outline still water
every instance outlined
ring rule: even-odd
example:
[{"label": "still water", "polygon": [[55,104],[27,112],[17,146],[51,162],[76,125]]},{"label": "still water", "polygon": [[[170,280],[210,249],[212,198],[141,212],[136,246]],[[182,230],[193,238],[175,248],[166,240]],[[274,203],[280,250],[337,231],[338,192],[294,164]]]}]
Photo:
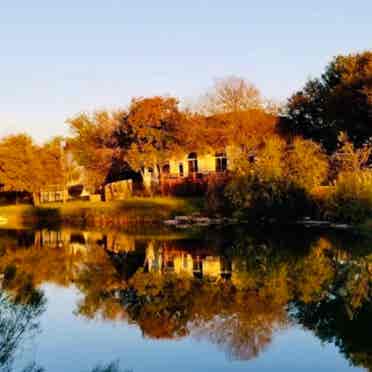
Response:
[{"label": "still water", "polygon": [[190,234],[177,232],[119,231],[81,231],[67,228],[59,230],[0,230],[0,371],[78,371],[102,371],[111,364],[111,371],[172,371],[339,371],[372,370],[372,311],[370,299],[372,280],[372,245],[370,241],[351,235],[302,230],[280,231],[249,231],[245,228],[232,231],[221,230]]}]

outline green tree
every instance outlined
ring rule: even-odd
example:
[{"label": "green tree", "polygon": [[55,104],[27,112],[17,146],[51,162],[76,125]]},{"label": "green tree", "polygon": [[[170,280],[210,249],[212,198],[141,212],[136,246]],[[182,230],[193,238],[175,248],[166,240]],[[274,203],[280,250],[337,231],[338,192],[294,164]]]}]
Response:
[{"label": "green tree", "polygon": [[306,190],[310,191],[315,187],[319,186],[327,179],[329,167],[329,162],[327,156],[320,145],[315,142],[297,137],[293,141],[288,147],[285,154],[284,159],[285,167],[284,176],[290,181]]},{"label": "green tree", "polygon": [[372,135],[372,128],[371,121],[372,117],[371,102],[372,76],[372,51],[335,57],[327,67],[323,75],[319,78],[312,79],[307,82],[303,89],[294,94],[288,101],[286,115],[283,121],[284,128],[297,135],[302,135],[320,142],[327,150],[332,151],[336,150],[338,136],[341,131],[346,132],[354,144],[358,147],[364,144]]}]

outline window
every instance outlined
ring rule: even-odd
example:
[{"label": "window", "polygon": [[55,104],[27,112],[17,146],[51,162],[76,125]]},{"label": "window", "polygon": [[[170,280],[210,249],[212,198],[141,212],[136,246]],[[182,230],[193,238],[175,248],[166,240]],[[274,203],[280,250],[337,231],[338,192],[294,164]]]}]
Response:
[{"label": "window", "polygon": [[198,172],[198,165],[197,154],[195,153],[190,153],[188,157],[188,166],[189,174],[196,173]]},{"label": "window", "polygon": [[216,172],[223,172],[227,170],[227,158],[225,153],[223,152],[221,153],[217,153],[215,154],[216,166]]},{"label": "window", "polygon": [[169,164],[165,164],[164,166],[163,164],[162,170],[163,174],[169,174],[170,172],[170,166]]},{"label": "window", "polygon": [[180,163],[179,166],[179,176],[182,177],[184,176],[184,172],[183,163]]}]

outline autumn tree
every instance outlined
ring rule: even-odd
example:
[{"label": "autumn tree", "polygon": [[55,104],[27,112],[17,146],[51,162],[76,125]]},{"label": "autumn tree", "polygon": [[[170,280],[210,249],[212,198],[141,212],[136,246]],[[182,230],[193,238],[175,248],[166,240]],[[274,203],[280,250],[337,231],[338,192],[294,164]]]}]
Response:
[{"label": "autumn tree", "polygon": [[38,201],[37,194],[45,187],[51,185],[63,185],[63,171],[62,156],[61,139],[56,138],[42,146],[37,145],[33,142],[32,138],[24,134],[14,135],[4,138],[0,143],[0,181],[3,191],[18,192],[28,192],[34,194],[34,202]]},{"label": "autumn tree", "polygon": [[337,175],[343,172],[358,172],[368,167],[369,162],[372,155],[372,146],[368,143],[363,145],[362,147],[358,148],[350,141],[346,133],[341,132],[338,138],[338,146],[337,150],[332,157],[332,168],[333,178],[336,178]]},{"label": "autumn tree", "polygon": [[42,185],[60,185],[65,186],[65,143],[64,138],[56,137],[51,140],[43,145],[37,148],[37,155],[41,164],[41,168]]},{"label": "autumn tree", "polygon": [[3,186],[3,191],[32,191],[38,191],[41,183],[40,175],[41,167],[40,160],[37,155],[37,147],[29,136],[23,134],[19,135],[14,135],[4,138],[0,143],[0,181]]},{"label": "autumn tree", "polygon": [[103,185],[112,167],[114,160],[120,156],[119,138],[118,135],[120,126],[125,113],[121,112],[98,111],[91,115],[83,113],[67,121],[70,126],[73,135],[68,139],[68,144],[77,162],[84,167],[87,175],[87,182],[90,189],[95,192]]},{"label": "autumn tree", "polygon": [[259,91],[253,84],[244,79],[232,76],[223,79],[217,80],[212,90],[202,99],[201,108],[201,113],[206,116],[205,125],[199,128],[201,143],[215,138],[216,148],[225,148],[230,145],[237,149],[243,150],[244,157],[249,152],[253,152],[268,138],[276,133],[277,116],[275,111],[272,110],[272,105],[266,104]]},{"label": "autumn tree", "polygon": [[169,159],[169,155],[177,149],[181,143],[180,134],[180,128],[183,118],[178,106],[178,100],[172,97],[165,97],[155,96],[157,97],[132,99],[122,132],[125,134],[131,133],[131,140],[121,147],[125,150],[125,158],[133,169],[139,172],[143,172],[144,167],[152,168],[154,172],[161,172],[161,167],[159,167],[165,160]]},{"label": "autumn tree", "polygon": [[372,104],[371,100],[372,80],[372,51],[335,57],[327,67],[321,78],[310,79],[301,90],[297,92],[288,100],[286,116],[283,121],[283,127],[290,132],[297,135],[301,135],[319,142],[329,151],[334,151],[337,146],[337,139],[340,132],[345,132],[353,143],[358,147],[362,146],[372,135]]}]

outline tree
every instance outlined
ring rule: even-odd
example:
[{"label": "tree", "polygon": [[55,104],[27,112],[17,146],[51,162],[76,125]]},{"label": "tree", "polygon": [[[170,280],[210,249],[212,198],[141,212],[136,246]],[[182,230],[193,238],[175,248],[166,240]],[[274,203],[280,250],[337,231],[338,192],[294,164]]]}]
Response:
[{"label": "tree", "polygon": [[216,81],[211,92],[207,93],[202,104],[202,107],[205,112],[210,115],[227,113],[238,112],[254,109],[260,107],[262,103],[260,92],[253,84],[242,78],[231,76],[226,78],[217,80]]},{"label": "tree", "polygon": [[319,186],[327,179],[329,167],[329,164],[327,156],[321,146],[317,143],[310,140],[305,140],[299,137],[294,139],[294,140],[287,150],[284,156],[285,169],[284,175],[288,181],[290,181],[306,190],[310,191],[315,187]]},{"label": "tree", "polygon": [[306,84],[303,89],[294,94],[288,101],[283,126],[288,131],[296,135],[301,135],[319,142],[329,151],[334,151],[337,146],[337,139],[340,132],[346,132],[354,144],[358,147],[362,146],[372,135],[372,105],[371,100],[372,78],[372,51],[367,52],[335,57],[327,67],[324,73],[320,78],[310,79]]},{"label": "tree", "polygon": [[64,146],[65,146],[63,138],[57,137],[41,146],[39,146],[36,151],[37,151],[36,156],[38,156],[41,166],[40,175],[42,179],[42,185],[60,185],[65,186],[64,171],[65,171]]},{"label": "tree", "polygon": [[87,182],[90,189],[95,193],[103,185],[116,158],[120,157],[119,137],[118,135],[122,121],[125,116],[125,112],[117,112],[99,111],[91,115],[83,113],[67,121],[70,126],[72,133],[72,137],[68,139],[68,144],[77,162],[84,167],[87,174]]},{"label": "tree", "polygon": [[214,138],[214,150],[231,145],[236,148],[243,150],[244,154],[255,151],[266,139],[276,133],[277,115],[272,108],[272,104],[267,103],[263,100],[259,91],[253,84],[241,78],[232,76],[223,79],[217,80],[213,88],[204,98],[201,105],[201,112],[206,115],[204,125],[199,126],[199,143],[211,142]]},{"label": "tree", "polygon": [[19,192],[28,191],[32,192],[39,191],[41,183],[41,163],[39,158],[37,155],[38,151],[37,147],[29,136],[23,134],[19,135],[14,135],[4,138],[0,143],[0,181],[3,191],[12,191]]},{"label": "tree", "polygon": [[0,142],[0,181],[3,191],[16,192],[28,192],[33,194],[34,202],[37,203],[38,199],[37,195],[44,187],[52,185],[63,185],[64,178],[63,174],[62,143],[60,138],[56,138],[42,146],[37,145],[33,142],[32,138],[24,134],[8,136]]},{"label": "tree", "polygon": [[161,172],[161,165],[165,160],[169,159],[170,154],[177,151],[181,143],[180,132],[180,128],[182,124],[183,116],[178,107],[178,100],[172,97],[165,97],[155,96],[157,97],[133,99],[129,108],[128,114],[125,121],[125,128],[122,132],[127,133],[131,133],[131,140],[123,147],[125,155],[124,156],[132,168],[136,171],[143,173],[144,167],[148,168],[152,168],[155,173]]},{"label": "tree", "polygon": [[341,132],[338,138],[338,147],[332,158],[332,173],[333,178],[337,178],[337,175],[344,172],[353,172],[355,173],[367,168],[370,159],[372,154],[372,148],[371,144],[365,144],[359,148],[355,148],[354,144],[350,141],[346,133]]}]

